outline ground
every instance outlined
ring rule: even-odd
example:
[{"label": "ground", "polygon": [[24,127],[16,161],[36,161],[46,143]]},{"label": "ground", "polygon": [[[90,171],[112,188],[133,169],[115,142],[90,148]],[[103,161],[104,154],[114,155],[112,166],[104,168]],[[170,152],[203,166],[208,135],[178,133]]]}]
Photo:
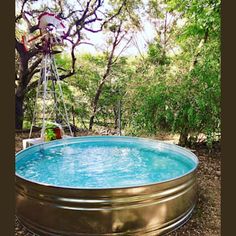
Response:
[{"label": "ground", "polygon": [[[177,230],[167,235],[169,236],[220,236],[221,234],[221,172],[220,149],[216,148],[210,153],[207,148],[203,145],[198,145],[191,149],[199,158],[198,181],[198,199],[196,207],[190,220],[183,226]],[[29,232],[16,220],[15,223],[15,236],[31,236],[33,235]],[[22,149],[22,139],[27,137],[27,133],[17,133],[16,136],[16,140],[15,151],[17,152]],[[164,135],[160,135],[154,139],[160,139],[165,140],[169,142],[175,142],[176,139],[172,137]],[[79,133],[79,135],[87,135],[87,133]]]}]

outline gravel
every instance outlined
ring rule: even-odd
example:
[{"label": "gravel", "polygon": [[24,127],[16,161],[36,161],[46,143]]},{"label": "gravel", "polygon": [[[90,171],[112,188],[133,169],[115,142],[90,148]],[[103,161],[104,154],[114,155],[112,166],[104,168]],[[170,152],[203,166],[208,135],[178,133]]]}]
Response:
[{"label": "gravel", "polygon": [[198,180],[198,201],[192,216],[190,220],[183,226],[174,232],[167,235],[169,236],[199,236],[197,235],[206,236],[221,236],[221,175],[220,152],[210,154],[206,153],[202,153],[202,149],[195,151],[199,159]]},{"label": "gravel", "polygon": [[[194,153],[198,156],[199,160],[198,178],[198,197],[197,204],[189,221],[184,225],[175,231],[171,233],[167,234],[167,236],[221,236],[221,169],[220,150],[219,148],[210,153],[208,151],[204,146],[199,146],[194,148]],[[15,236],[33,236],[33,234],[28,231],[15,219]],[[16,134],[16,142],[15,151],[17,152],[22,149],[22,138],[27,138],[27,134]]]}]

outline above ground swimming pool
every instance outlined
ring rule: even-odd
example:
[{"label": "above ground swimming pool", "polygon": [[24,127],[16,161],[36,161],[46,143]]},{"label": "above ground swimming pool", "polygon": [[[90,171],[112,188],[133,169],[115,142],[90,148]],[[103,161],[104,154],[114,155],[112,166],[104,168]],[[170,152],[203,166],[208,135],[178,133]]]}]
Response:
[{"label": "above ground swimming pool", "polygon": [[196,171],[198,164],[198,159],[193,153],[176,145],[148,139],[129,137],[107,136],[94,136],[88,137],[69,138],[36,145],[26,149],[16,154],[16,214],[21,223],[34,233],[41,235],[159,235],[173,230],[185,223],[189,218],[196,202]]}]

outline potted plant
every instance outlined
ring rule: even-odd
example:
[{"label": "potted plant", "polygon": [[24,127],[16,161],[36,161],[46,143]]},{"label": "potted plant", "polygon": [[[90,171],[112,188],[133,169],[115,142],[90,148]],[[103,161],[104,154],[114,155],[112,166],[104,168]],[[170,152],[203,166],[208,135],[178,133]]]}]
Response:
[{"label": "potted plant", "polygon": [[61,139],[62,137],[62,128],[58,125],[54,123],[49,123],[46,125],[45,132],[45,141],[50,141],[58,139]]}]

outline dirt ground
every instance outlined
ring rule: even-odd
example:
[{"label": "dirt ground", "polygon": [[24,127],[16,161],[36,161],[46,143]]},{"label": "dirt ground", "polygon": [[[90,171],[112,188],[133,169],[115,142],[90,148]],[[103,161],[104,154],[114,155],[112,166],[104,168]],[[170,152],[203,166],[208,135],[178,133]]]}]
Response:
[{"label": "dirt ground", "polygon": [[[192,216],[190,220],[186,224],[175,231],[167,235],[169,236],[220,236],[221,234],[221,167],[220,152],[220,148],[216,148],[210,154],[205,146],[200,145],[190,149],[199,157],[198,182],[198,201]],[[15,224],[15,236],[31,236],[33,235],[24,228],[16,219]],[[16,153],[22,149],[22,139],[27,137],[27,133],[17,133],[15,140],[16,142],[15,149]],[[173,137],[160,135],[159,137],[154,137],[157,139],[165,140],[168,142],[173,142],[177,141]],[[80,133],[77,135],[90,135],[90,133]]]}]

